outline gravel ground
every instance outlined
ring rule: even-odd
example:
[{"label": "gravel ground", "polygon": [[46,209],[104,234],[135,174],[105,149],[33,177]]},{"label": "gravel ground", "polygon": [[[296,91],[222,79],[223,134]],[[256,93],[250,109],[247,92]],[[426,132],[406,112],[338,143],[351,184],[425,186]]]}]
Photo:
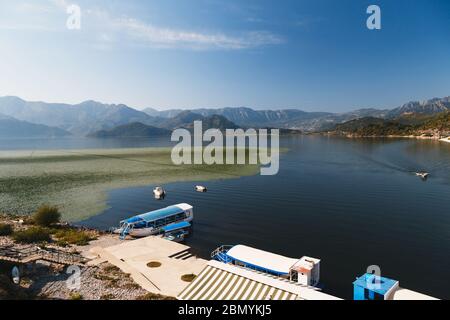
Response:
[{"label": "gravel ground", "polygon": [[[21,299],[46,299],[107,300],[154,300],[169,299],[167,297],[151,294],[136,284],[130,276],[111,264],[105,262],[95,266],[84,266],[74,270],[70,270],[66,267],[38,260],[37,264],[29,264],[20,268],[22,276],[20,286],[15,287],[11,284],[0,284],[0,292],[10,286],[9,297]],[[107,247],[121,243],[117,236],[96,232],[97,239],[92,241],[86,246],[77,246],[59,247],[54,244],[47,244],[46,247],[68,252],[79,252],[91,259],[97,258],[88,251],[93,247]],[[0,246],[12,246],[17,250],[31,246],[25,244],[15,243],[11,237],[1,236],[0,241]],[[14,264],[6,262],[0,262],[0,271],[3,281],[10,281],[10,274]],[[13,225],[16,231],[28,228],[27,224],[22,224],[8,216],[0,215],[0,222]],[[16,291],[24,293],[21,297],[17,296]],[[77,272],[79,272],[79,282],[76,284]]]},{"label": "gravel ground", "polygon": [[85,267],[81,268],[80,283],[79,288],[72,289],[68,286],[74,284],[73,278],[73,274],[68,274],[66,269],[47,269],[47,272],[40,270],[34,276],[30,277],[31,282],[29,288],[36,296],[47,299],[65,299],[102,300],[134,300],[148,293],[133,282],[129,276],[110,264],[105,263],[97,267]]}]

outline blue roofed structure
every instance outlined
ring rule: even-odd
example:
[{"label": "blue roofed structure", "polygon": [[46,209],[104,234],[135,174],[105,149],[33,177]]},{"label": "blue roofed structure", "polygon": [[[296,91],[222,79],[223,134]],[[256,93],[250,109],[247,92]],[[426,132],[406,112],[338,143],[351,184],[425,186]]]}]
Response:
[{"label": "blue roofed structure", "polygon": [[360,277],[353,283],[354,287],[354,300],[388,300],[393,293],[398,289],[399,285],[398,281],[383,277],[372,274],[367,273]]}]

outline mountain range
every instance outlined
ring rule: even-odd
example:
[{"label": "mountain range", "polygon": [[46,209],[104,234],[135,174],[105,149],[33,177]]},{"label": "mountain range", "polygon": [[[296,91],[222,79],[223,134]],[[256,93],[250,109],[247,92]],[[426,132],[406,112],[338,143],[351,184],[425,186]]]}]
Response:
[{"label": "mountain range", "polygon": [[93,101],[86,101],[76,105],[72,105],[59,103],[29,102],[16,97],[0,97],[0,113],[14,118],[20,120],[52,127],[57,127],[68,131],[75,135],[85,135],[95,131],[112,128],[119,125],[135,122],[139,122],[152,125],[156,119],[143,112],[134,109],[122,104],[104,104]]},{"label": "mountain range", "polygon": [[[307,112],[296,109],[272,110],[256,110],[246,107],[211,109],[206,108],[187,110],[176,109],[163,111],[150,108],[140,111],[123,104],[105,104],[91,100],[73,105],[61,103],[29,102],[17,97],[0,97],[0,113],[10,121],[16,120],[31,124],[44,126],[48,133],[55,136],[71,134],[78,136],[94,135],[100,131],[104,134],[114,128],[137,123],[156,128],[170,130],[181,127],[189,128],[194,120],[207,120],[220,126],[242,127],[295,129],[307,132],[322,131],[332,128],[337,124],[361,118],[370,117],[385,119],[394,119],[406,114],[418,114],[431,115],[450,110],[450,97],[442,98],[436,98],[419,102],[409,102],[393,110],[383,109],[361,109],[344,113],[314,112]],[[130,127],[130,130],[139,130],[136,125]],[[54,131],[59,128],[63,131]]]}]

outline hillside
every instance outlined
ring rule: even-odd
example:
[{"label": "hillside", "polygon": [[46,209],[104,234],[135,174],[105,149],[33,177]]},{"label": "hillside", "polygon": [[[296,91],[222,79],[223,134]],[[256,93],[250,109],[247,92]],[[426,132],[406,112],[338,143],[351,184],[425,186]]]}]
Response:
[{"label": "hillside", "polygon": [[[213,116],[206,117],[202,117],[201,122],[202,120],[202,125],[203,131],[210,129],[217,129],[223,131],[227,129],[238,129],[239,127],[234,123],[230,121],[226,118],[222,116],[216,115],[211,115]],[[191,123],[184,127],[188,129],[193,129],[193,123]]]},{"label": "hillside", "polygon": [[420,127],[423,129],[428,129],[432,128],[436,129],[449,131],[450,129],[450,110],[449,112],[443,113],[436,116],[424,122],[424,124]]},{"label": "hillside", "polygon": [[347,135],[364,136],[378,136],[401,135],[408,135],[412,134],[413,130],[413,126],[403,124],[397,121],[393,121],[370,117],[367,117],[346,122],[342,124],[336,125],[332,132],[339,134]]},{"label": "hillside", "polygon": [[88,135],[89,137],[104,138],[120,138],[143,137],[148,137],[163,136],[170,135],[171,132],[168,130],[151,126],[146,125],[138,122],[128,124],[119,126],[109,130],[101,130]]},{"label": "hillside", "polygon": [[63,129],[30,123],[25,121],[20,121],[11,117],[0,115],[0,138],[48,138],[70,136],[71,134]]},{"label": "hillside", "polygon": [[400,117],[394,120],[387,120],[378,118],[368,117],[347,122],[342,124],[336,125],[334,129],[329,132],[334,134],[366,137],[377,136],[408,136],[412,135],[417,136],[427,136],[439,138],[442,136],[450,136],[450,112],[445,112],[434,116],[425,116],[422,114],[414,114]]},{"label": "hillside", "polygon": [[184,111],[169,119],[167,119],[159,124],[160,127],[172,130],[175,129],[180,128],[184,128],[188,127],[192,125],[194,121],[203,120],[205,119],[202,115],[188,111]]}]

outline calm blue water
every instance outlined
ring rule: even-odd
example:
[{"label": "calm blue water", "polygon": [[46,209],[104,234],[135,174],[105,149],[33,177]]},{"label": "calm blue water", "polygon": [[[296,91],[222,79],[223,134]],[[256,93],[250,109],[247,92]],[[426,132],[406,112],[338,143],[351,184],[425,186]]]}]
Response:
[{"label": "calm blue water", "polygon": [[[363,274],[369,265],[379,265],[384,276],[399,280],[401,286],[450,300],[450,256],[450,144],[427,141],[403,140],[354,140],[310,136],[284,137],[281,144],[291,150],[282,156],[279,175],[273,177],[259,176],[199,183],[208,185],[209,193],[202,194],[192,191],[196,182],[166,184],[168,197],[162,202],[152,199],[152,186],[110,191],[108,202],[110,209],[80,224],[107,229],[123,218],[181,202],[192,203],[195,211],[194,235],[187,242],[199,255],[208,258],[211,251],[221,244],[244,244],[293,257],[308,255],[322,259],[321,278],[327,292],[345,298],[352,298],[352,283],[356,276]],[[153,141],[129,140],[96,140],[48,143],[46,147],[60,148],[65,144],[72,148],[102,147],[159,146],[168,145],[168,141],[157,139]],[[433,175],[424,183],[411,172],[425,170]],[[26,142],[16,148],[30,149]]]}]

